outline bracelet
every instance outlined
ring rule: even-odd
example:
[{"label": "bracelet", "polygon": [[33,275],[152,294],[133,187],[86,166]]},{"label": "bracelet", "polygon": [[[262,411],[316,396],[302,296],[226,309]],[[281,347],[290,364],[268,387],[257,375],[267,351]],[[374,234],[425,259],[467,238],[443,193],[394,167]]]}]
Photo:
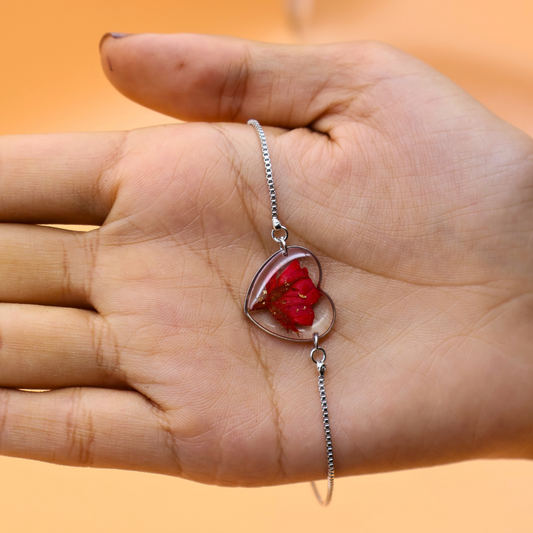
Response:
[{"label": "bracelet", "polygon": [[319,344],[319,340],[327,334],[333,326],[336,314],[333,300],[321,288],[322,269],[318,258],[309,250],[300,246],[287,246],[289,233],[286,227],[280,223],[277,210],[277,198],[273,180],[272,167],[265,134],[260,124],[255,120],[249,120],[248,124],[255,128],[259,136],[270,198],[272,221],[271,237],[279,246],[279,250],[267,259],[254,276],[247,293],[244,305],[244,312],[253,323],[264,331],[281,339],[300,342],[314,342],[309,356],[318,369],[318,387],[320,398],[327,453],[327,492],[325,498],[321,497],[314,481],[311,483],[314,494],[320,503],[325,506],[331,502],[335,476],[331,432],[324,376],[326,369],[326,352]]}]

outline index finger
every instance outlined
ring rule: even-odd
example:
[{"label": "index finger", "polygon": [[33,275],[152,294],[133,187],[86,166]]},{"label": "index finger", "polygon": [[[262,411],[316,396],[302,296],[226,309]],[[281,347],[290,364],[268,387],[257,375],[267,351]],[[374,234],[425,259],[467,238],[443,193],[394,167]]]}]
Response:
[{"label": "index finger", "polygon": [[127,132],[107,132],[103,133],[71,133],[0,136],[0,222],[51,223],[101,225],[110,211],[116,193],[117,183],[113,176],[114,167],[121,157],[127,138]]}]

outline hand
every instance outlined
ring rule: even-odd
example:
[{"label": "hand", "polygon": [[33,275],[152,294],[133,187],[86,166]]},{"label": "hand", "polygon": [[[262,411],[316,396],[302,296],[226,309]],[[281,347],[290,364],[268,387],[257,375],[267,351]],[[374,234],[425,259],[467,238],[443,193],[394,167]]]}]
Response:
[{"label": "hand", "polygon": [[[248,284],[261,263],[277,249],[270,239],[269,203],[257,133],[242,122],[255,117],[266,127],[282,219],[291,232],[290,244],[306,245],[320,257],[324,272],[323,286],[336,303],[339,318],[323,346],[328,352],[327,384],[337,473],[343,475],[421,466],[479,457],[533,456],[533,254],[533,140],[496,117],[444,77],[416,59],[381,44],[360,43],[307,47],[267,45],[220,37],[137,35],[104,40],[101,50],[105,74],[122,93],[145,106],[194,122],[125,132],[4,137],[0,141],[0,242],[1,246],[0,279],[0,453],[66,464],[133,469],[171,474],[210,483],[262,485],[306,480],[325,476],[325,448],[314,366],[309,362],[310,347],[271,338],[244,317],[242,307]],[[94,224],[102,227],[86,234],[36,225],[40,223]],[[17,389],[52,389],[41,394]]]}]

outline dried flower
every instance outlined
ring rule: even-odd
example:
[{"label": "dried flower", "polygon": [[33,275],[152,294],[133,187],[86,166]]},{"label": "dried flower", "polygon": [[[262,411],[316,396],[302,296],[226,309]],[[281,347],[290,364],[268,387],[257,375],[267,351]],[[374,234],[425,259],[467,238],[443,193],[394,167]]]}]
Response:
[{"label": "dried flower", "polygon": [[297,326],[309,326],[313,324],[314,318],[314,312],[312,307],[319,299],[321,294],[310,278],[306,268],[301,268],[299,261],[295,258],[281,273],[278,278],[276,273],[269,280],[262,295],[251,309],[253,311],[268,309],[276,320],[288,330],[298,333]]}]

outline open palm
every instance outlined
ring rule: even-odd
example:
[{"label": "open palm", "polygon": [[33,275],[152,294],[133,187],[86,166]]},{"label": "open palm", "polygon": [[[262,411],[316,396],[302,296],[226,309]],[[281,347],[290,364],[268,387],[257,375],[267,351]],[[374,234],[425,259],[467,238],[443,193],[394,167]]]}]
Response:
[{"label": "open palm", "polygon": [[[381,44],[360,43],[311,47],[272,46],[219,37],[136,35],[102,42],[102,65],[111,82],[129,98],[190,123],[124,132],[3,137],[0,141],[0,242],[3,250],[0,269],[0,453],[67,464],[135,469],[172,474],[210,483],[252,485],[282,483],[323,477],[325,469],[323,432],[316,388],[316,370],[308,359],[310,346],[271,338],[245,318],[242,304],[250,281],[262,262],[277,249],[270,236],[269,204],[257,134],[244,122],[252,117],[262,122],[269,140],[281,218],[291,232],[290,243],[309,247],[320,259],[324,273],[323,286],[337,304],[337,323],[322,345],[328,352],[328,392],[337,471],[342,475],[426,465],[477,457],[532,455],[533,425],[533,254],[533,140],[496,117],[444,77],[413,58]],[[94,224],[100,228],[83,233],[33,225],[45,223]],[[40,394],[14,389],[52,389]]]}]

